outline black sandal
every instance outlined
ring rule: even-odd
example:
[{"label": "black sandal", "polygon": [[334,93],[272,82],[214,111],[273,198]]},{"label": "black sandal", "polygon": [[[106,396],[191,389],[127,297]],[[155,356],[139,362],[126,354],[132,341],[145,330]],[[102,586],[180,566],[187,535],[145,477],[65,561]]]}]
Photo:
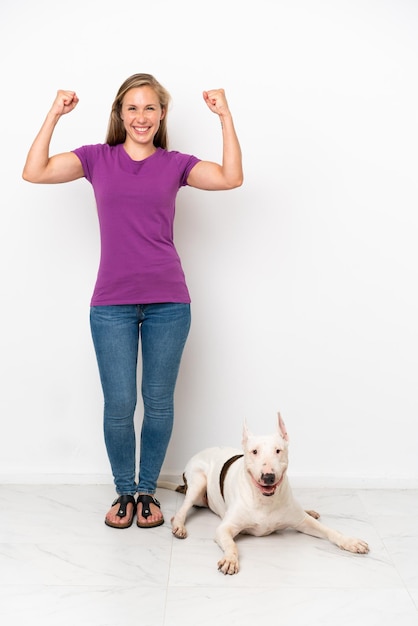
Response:
[{"label": "black sandal", "polygon": [[[137,509],[139,514],[138,508],[141,503],[142,509],[140,515],[146,519],[151,515],[150,505],[151,503],[155,505],[161,509],[160,502],[150,494],[144,494],[138,495],[137,502]],[[156,522],[148,523],[141,523],[137,518],[137,526],[141,528],[150,528],[159,526],[164,524],[164,518],[162,518]]]},{"label": "black sandal", "polygon": [[133,504],[132,514],[126,523],[120,524],[113,523],[105,519],[105,524],[110,527],[115,528],[119,528],[123,529],[128,528],[132,525],[134,517],[136,510],[136,503],[134,497],[131,495],[122,495],[113,501],[112,507],[116,504],[120,504],[119,509],[116,515],[121,518],[125,517],[127,514],[127,504]]}]

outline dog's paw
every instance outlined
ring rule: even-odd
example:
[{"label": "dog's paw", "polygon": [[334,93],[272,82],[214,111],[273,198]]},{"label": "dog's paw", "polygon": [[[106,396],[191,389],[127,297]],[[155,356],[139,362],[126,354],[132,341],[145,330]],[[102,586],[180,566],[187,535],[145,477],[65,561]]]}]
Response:
[{"label": "dog's paw", "polygon": [[172,534],[176,536],[177,538],[184,539],[187,537],[187,532],[186,528],[184,524],[176,523],[175,518],[171,518],[172,528]]},{"label": "dog's paw", "polygon": [[232,575],[238,573],[239,569],[239,565],[238,561],[235,557],[229,558],[225,557],[218,562],[218,570],[222,572],[223,574],[228,575],[226,574]]},{"label": "dog's paw", "polygon": [[340,547],[345,550],[349,551],[353,553],[363,554],[367,554],[369,552],[369,548],[368,544],[364,541],[357,538],[344,537],[340,543]]}]

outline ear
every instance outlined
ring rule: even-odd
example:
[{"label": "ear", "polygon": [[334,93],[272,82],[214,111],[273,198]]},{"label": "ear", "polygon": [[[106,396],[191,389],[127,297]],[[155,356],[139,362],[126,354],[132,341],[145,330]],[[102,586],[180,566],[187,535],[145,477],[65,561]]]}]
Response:
[{"label": "ear", "polygon": [[166,115],[166,109],[164,108],[162,108],[161,116],[160,117],[160,122]]},{"label": "ear", "polygon": [[278,412],[278,426],[280,433],[284,440],[288,442],[290,440],[289,439],[285,424],[281,416],[280,412]]},{"label": "ear", "polygon": [[250,434],[247,425],[245,418],[244,420],[242,438],[242,442],[243,446],[245,446],[247,441]]}]

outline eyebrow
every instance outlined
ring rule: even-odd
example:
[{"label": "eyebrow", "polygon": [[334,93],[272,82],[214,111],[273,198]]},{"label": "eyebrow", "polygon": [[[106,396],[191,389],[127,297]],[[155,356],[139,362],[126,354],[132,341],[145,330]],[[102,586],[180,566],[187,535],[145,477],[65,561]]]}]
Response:
[{"label": "eyebrow", "polygon": [[[144,105],[145,107],[150,106],[157,106],[160,104],[157,102],[152,102]],[[132,106],[136,107],[137,105],[138,104],[127,102],[122,103],[126,106]]]}]

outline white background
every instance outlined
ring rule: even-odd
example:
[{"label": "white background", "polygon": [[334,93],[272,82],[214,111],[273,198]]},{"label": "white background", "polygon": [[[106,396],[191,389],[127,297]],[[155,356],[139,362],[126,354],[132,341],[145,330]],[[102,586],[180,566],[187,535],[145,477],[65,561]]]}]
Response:
[{"label": "white background", "polygon": [[[89,0],[60,3],[50,0],[3,0],[0,7],[1,99],[1,173],[0,478],[3,482],[62,481],[111,481],[102,435],[102,397],[89,328],[89,304],[100,252],[93,192],[86,180],[58,186],[34,186],[20,179],[26,153],[59,88],[76,90],[81,100],[76,110],[61,120],[52,143],[53,153],[104,141],[111,103],[123,79],[136,72],[152,72],[166,87],[174,98],[169,115],[170,147],[215,161],[222,157],[219,122],[202,101],[202,90],[223,87],[226,91],[244,155],[245,184],[230,192],[204,192],[186,188],[179,191],[175,236],[191,291],[193,321],[177,387],[175,427],[163,471],[180,474],[189,456],[206,445],[240,445],[243,419],[255,433],[275,430],[278,409],[286,420],[291,440],[290,474],[302,485],[418,486],[417,436],[418,310],[418,114],[418,2],[411,0],[210,0],[158,0],[130,3]],[[139,433],[143,407],[139,401],[136,419]]]}]

